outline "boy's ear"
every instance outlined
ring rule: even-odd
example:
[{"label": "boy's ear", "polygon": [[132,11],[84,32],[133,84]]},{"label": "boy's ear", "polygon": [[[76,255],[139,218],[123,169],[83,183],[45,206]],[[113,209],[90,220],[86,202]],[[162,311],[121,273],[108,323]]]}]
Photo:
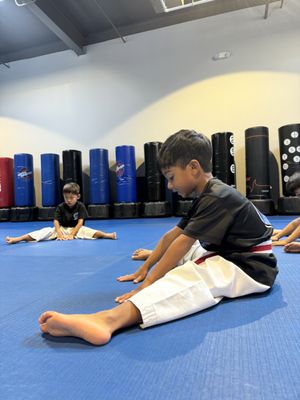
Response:
[{"label": "boy's ear", "polygon": [[77,196],[78,201],[80,199],[81,195],[79,193]]},{"label": "boy's ear", "polygon": [[199,169],[200,165],[198,161],[199,160],[192,159],[189,164],[192,170],[193,169]]}]

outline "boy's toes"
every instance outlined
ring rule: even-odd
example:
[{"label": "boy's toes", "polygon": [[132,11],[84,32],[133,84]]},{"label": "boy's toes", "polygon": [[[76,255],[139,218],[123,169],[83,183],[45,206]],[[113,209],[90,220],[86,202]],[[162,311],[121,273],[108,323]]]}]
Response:
[{"label": "boy's toes", "polygon": [[53,317],[53,316],[57,313],[53,311],[47,311],[45,312],[40,316],[38,321],[40,325],[45,324],[49,318]]}]

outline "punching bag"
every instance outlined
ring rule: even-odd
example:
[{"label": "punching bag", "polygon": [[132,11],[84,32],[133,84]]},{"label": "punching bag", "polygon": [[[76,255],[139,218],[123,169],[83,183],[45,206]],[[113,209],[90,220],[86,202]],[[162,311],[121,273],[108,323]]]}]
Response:
[{"label": "punching bag", "polygon": [[139,216],[140,210],[140,203],[137,203],[136,178],[135,150],[134,146],[129,146],[125,145],[116,147],[116,179],[117,199],[117,203],[114,203],[114,218],[135,218]]},{"label": "punching bag", "polygon": [[270,171],[269,167],[270,163],[269,148],[269,133],[267,127],[254,127],[248,128],[245,132],[246,150],[246,192],[247,196],[251,201],[263,214],[270,215],[274,214],[274,202],[271,198],[270,187]]},{"label": "punching bag", "polygon": [[296,123],[283,126],[279,128],[280,159],[281,163],[281,167],[282,187],[283,197],[280,197],[278,201],[278,212],[281,214],[300,214],[300,199],[293,194],[295,193],[290,193],[287,189],[287,184],[291,176],[295,173],[300,171],[300,123]]},{"label": "punching bag", "polygon": [[146,191],[147,195],[147,201],[142,204],[142,217],[163,217],[171,215],[171,211],[169,202],[165,201],[166,193],[165,180],[159,168],[158,163],[158,156],[162,143],[160,142],[149,142],[144,144],[145,170]]},{"label": "punching bag", "polygon": [[161,142],[149,142],[144,144],[145,168],[146,186],[147,194],[147,198],[149,202],[153,202],[160,201],[164,200],[165,196],[165,192],[164,179],[162,174],[160,171],[157,160],[159,151],[162,144]]},{"label": "punching bag", "polygon": [[1,157],[0,160],[0,208],[5,208],[10,207],[14,205],[14,190],[13,167],[13,158]]},{"label": "punching bag", "polygon": [[136,173],[135,154],[135,150],[134,146],[116,146],[116,167],[117,189],[117,203],[127,203],[136,202],[137,197],[136,192]]},{"label": "punching bag", "polygon": [[91,149],[89,153],[90,165],[90,204],[109,204],[109,169],[108,154],[108,150],[99,148],[100,149]]},{"label": "punching bag", "polygon": [[294,195],[288,192],[286,185],[292,175],[296,172],[300,172],[300,123],[298,124],[292,124],[283,126],[279,128],[279,133],[280,155],[281,165],[282,187],[283,195],[286,196]]},{"label": "punching bag", "polygon": [[14,183],[15,205],[17,207],[32,207],[35,205],[34,186],[33,161],[33,156],[30,154],[23,153],[19,154],[14,154]]},{"label": "punching bag", "polygon": [[63,178],[64,184],[68,183],[73,182],[77,183],[80,187],[81,196],[83,191],[82,182],[82,164],[81,151],[75,150],[66,150],[64,151],[63,152]]},{"label": "punching bag", "polygon": [[46,153],[41,155],[41,174],[42,196],[42,207],[50,207],[57,206],[60,200],[60,181],[59,158],[59,154]]},{"label": "punching bag", "polygon": [[212,157],[213,171],[213,175],[220,180],[230,186],[235,187],[235,174],[234,151],[234,140],[232,132],[223,132],[221,133],[216,133],[212,135],[212,146],[213,152]]},{"label": "punching bag", "polygon": [[267,127],[253,127],[248,129],[245,131],[246,147],[246,185],[247,197],[250,199],[269,199],[270,197],[269,159],[269,133]]}]

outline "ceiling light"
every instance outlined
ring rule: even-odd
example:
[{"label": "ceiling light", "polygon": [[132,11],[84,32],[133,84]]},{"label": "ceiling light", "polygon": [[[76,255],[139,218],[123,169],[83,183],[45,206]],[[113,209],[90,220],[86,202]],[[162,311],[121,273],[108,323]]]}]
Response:
[{"label": "ceiling light", "polygon": [[170,12],[180,10],[191,7],[195,6],[214,1],[215,0],[151,0],[151,1],[156,12]]},{"label": "ceiling light", "polygon": [[223,60],[229,58],[231,56],[231,52],[229,51],[221,51],[217,53],[211,58],[215,61]]}]

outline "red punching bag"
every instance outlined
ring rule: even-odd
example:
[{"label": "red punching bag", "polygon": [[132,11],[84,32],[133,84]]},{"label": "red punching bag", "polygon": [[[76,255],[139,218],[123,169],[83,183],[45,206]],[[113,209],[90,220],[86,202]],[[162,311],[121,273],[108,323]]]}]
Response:
[{"label": "red punching bag", "polygon": [[14,205],[14,196],[13,173],[13,158],[0,157],[0,208],[5,208],[10,207]]}]

